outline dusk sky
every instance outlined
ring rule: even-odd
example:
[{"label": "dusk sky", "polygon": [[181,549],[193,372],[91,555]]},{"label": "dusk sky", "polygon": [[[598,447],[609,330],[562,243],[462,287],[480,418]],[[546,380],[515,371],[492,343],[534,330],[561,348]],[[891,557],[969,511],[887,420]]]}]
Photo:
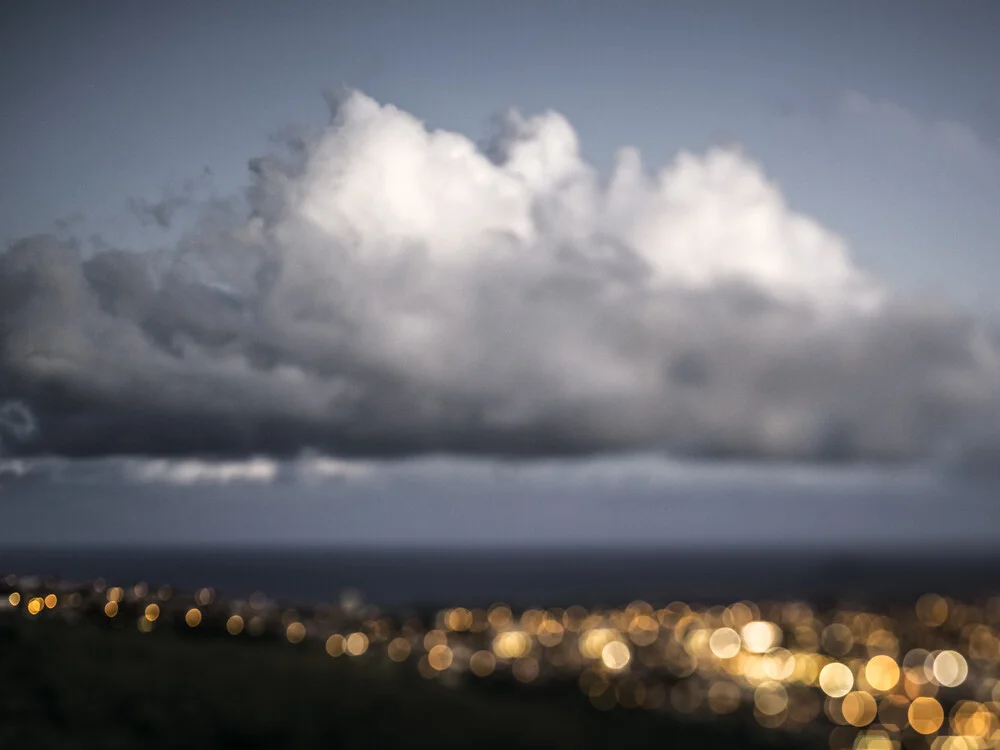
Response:
[{"label": "dusk sky", "polygon": [[[10,4],[0,15],[0,103],[0,494],[10,521],[0,540],[93,541],[155,533],[158,540],[272,539],[350,542],[645,540],[854,539],[879,518],[889,538],[986,542],[1000,512],[983,494],[1000,458],[1000,86],[1000,4],[983,2],[648,3],[175,3],[158,7],[119,2]],[[235,483],[254,488],[234,523]],[[333,510],[320,497],[340,498],[353,511]]]}]

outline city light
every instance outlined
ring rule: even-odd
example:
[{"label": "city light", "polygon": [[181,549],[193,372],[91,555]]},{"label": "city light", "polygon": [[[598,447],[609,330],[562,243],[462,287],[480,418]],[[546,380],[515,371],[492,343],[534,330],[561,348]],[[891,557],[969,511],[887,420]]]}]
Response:
[{"label": "city light", "polygon": [[904,736],[927,737],[925,748],[1000,748],[1000,598],[969,604],[934,594],[921,597],[913,606],[880,613],[847,606],[821,611],[800,602],[739,602],[726,606],[633,602],[622,608],[553,607],[516,611],[502,602],[483,609],[457,607],[404,618],[391,617],[352,598],[348,605],[279,609],[259,591],[247,601],[229,601],[208,587],[189,593],[162,586],[152,591],[145,583],[109,587],[102,581],[73,588],[46,581],[55,590],[38,590],[38,582],[7,576],[2,594],[8,616],[41,620],[133,622],[143,634],[176,628],[199,633],[223,632],[233,636],[281,633],[287,643],[316,648],[332,657],[356,657],[362,665],[381,661],[457,687],[469,680],[496,679],[526,684],[573,680],[594,710],[637,709],[675,712],[684,716],[752,721],[770,731],[788,731],[807,726],[827,726],[833,748],[902,748]]}]

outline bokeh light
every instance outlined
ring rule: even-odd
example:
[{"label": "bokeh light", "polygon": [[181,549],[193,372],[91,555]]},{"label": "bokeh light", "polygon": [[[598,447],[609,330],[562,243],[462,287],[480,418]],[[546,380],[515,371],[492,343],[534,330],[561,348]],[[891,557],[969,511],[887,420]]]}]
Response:
[{"label": "bokeh light", "polygon": [[410,642],[406,638],[398,637],[389,642],[387,649],[387,653],[390,659],[395,662],[403,662],[410,656],[412,649]]},{"label": "bokeh light", "polygon": [[329,636],[325,644],[325,651],[332,657],[339,657],[345,654],[346,650],[346,638],[340,634],[334,634]]},{"label": "bokeh light", "polygon": [[824,693],[833,698],[840,698],[850,693],[854,685],[854,676],[849,667],[839,662],[832,662],[823,667],[819,675],[819,684]]},{"label": "bokeh light", "polygon": [[613,671],[621,671],[628,667],[631,657],[631,653],[629,647],[621,641],[614,640],[606,643],[601,652],[601,660],[605,667]]},{"label": "bokeh light", "polygon": [[0,594],[5,616],[37,615],[39,620],[73,623],[90,618],[118,618],[107,630],[151,632],[155,628],[202,628],[189,638],[209,637],[224,629],[231,634],[284,634],[286,641],[336,657],[369,655],[356,668],[369,670],[380,659],[414,669],[423,677],[455,690],[475,679],[503,674],[518,682],[554,684],[571,677],[594,710],[657,710],[690,716],[692,721],[729,714],[729,721],[752,721],[767,730],[797,732],[808,726],[827,727],[830,748],[886,748],[912,750],[1000,748],[1000,599],[969,604],[937,595],[922,596],[916,606],[888,604],[884,611],[868,611],[857,604],[820,608],[801,602],[740,602],[726,606],[672,602],[664,606],[636,600],[623,607],[533,607],[520,612],[503,603],[480,609],[460,607],[396,616],[359,602],[348,610],[329,604],[284,609],[258,591],[247,600],[231,600],[205,587],[188,593],[161,586],[151,596],[141,585],[109,586],[103,581],[76,587],[49,579],[8,577]]},{"label": "bokeh light", "polygon": [[299,644],[305,639],[306,633],[306,628],[304,624],[297,621],[293,621],[286,626],[286,639],[293,644]]},{"label": "bokeh light", "polygon": [[936,699],[928,697],[917,697],[911,703],[908,710],[908,718],[910,726],[918,733],[928,735],[936,733],[944,723],[944,712],[942,707]]},{"label": "bokeh light", "polygon": [[879,691],[885,692],[891,690],[898,683],[900,675],[899,668],[893,658],[885,655],[881,655],[871,658],[865,667],[865,677],[870,686]]},{"label": "bokeh light", "polygon": [[841,711],[845,720],[850,724],[857,727],[862,727],[868,725],[877,717],[877,705],[874,698],[868,693],[864,691],[854,691],[845,696],[841,704]]},{"label": "bokeh light", "polygon": [[726,627],[715,630],[709,640],[709,645],[712,652],[715,656],[721,659],[729,659],[734,657],[741,651],[742,643],[740,636],[733,628]]},{"label": "bokeh light", "polygon": [[492,652],[485,650],[479,650],[472,654],[469,661],[469,668],[472,673],[478,677],[486,677],[490,675],[494,672],[496,665],[496,658]]},{"label": "bokeh light", "polygon": [[440,644],[433,647],[427,654],[428,662],[432,669],[439,671],[444,671],[450,668],[453,662],[454,658],[452,650],[446,645]]},{"label": "bokeh light", "polygon": [[356,657],[363,655],[368,649],[370,641],[367,635],[362,632],[354,632],[347,636],[345,646],[347,654]]},{"label": "bokeh light", "polygon": [[751,653],[762,654],[780,643],[780,630],[772,623],[758,620],[745,624],[741,631],[742,641],[746,650]]},{"label": "bokeh light", "polygon": [[958,652],[951,650],[945,650],[933,656],[932,674],[938,683],[946,687],[956,687],[964,682],[968,674],[968,666],[964,657]]}]

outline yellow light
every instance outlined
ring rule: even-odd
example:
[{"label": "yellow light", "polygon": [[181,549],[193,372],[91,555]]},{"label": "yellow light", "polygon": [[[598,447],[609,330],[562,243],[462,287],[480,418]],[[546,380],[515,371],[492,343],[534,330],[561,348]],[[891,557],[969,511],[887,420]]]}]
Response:
[{"label": "yellow light", "polygon": [[727,608],[722,615],[722,619],[725,624],[733,628],[740,628],[756,618],[757,614],[751,608],[747,603],[739,602]]},{"label": "yellow light", "polygon": [[242,632],[244,625],[243,618],[239,615],[233,615],[226,621],[226,628],[228,633],[232,635],[238,635]]},{"label": "yellow light", "polygon": [[787,680],[795,672],[796,661],[795,657],[786,649],[780,647],[771,649],[765,656],[763,662],[763,670],[768,677],[774,680],[779,681]]},{"label": "yellow light", "polygon": [[520,658],[528,654],[531,649],[531,637],[522,631],[506,631],[498,634],[493,640],[493,650],[498,658],[509,660]]},{"label": "yellow light", "polygon": [[410,642],[406,638],[398,637],[390,642],[387,648],[387,652],[390,659],[395,662],[403,662],[410,656],[411,650]]},{"label": "yellow light", "polygon": [[553,647],[557,645],[562,641],[564,634],[564,627],[560,622],[554,619],[546,619],[538,627],[536,636],[538,641],[545,647]]},{"label": "yellow light", "polygon": [[425,650],[430,651],[435,645],[447,645],[447,636],[445,632],[441,630],[430,630],[424,637],[423,641]]},{"label": "yellow light", "polygon": [[306,635],[306,628],[301,622],[293,621],[286,628],[286,637],[289,642],[293,644],[298,644],[302,642]]},{"label": "yellow light", "polygon": [[326,652],[333,658],[339,657],[346,652],[346,638],[339,634],[332,634],[327,640],[325,646]]},{"label": "yellow light", "polygon": [[348,654],[355,657],[363,654],[367,651],[369,644],[369,639],[363,632],[354,632],[349,635],[346,640],[346,650]]},{"label": "yellow light", "polygon": [[868,725],[875,719],[877,712],[877,706],[875,700],[869,693],[862,691],[855,691],[848,694],[843,700],[841,707],[844,719],[853,726],[860,727]]},{"label": "yellow light", "polygon": [[788,710],[788,717],[794,724],[805,725],[813,721],[819,714],[822,709],[818,696],[811,692],[806,694],[797,694],[794,700],[790,700]]},{"label": "yellow light", "polygon": [[200,610],[196,608],[190,608],[185,615],[185,622],[189,627],[194,628],[200,624],[202,620],[202,614]]},{"label": "yellow light", "polygon": [[949,609],[948,601],[939,595],[933,594],[926,594],[919,599],[916,605],[916,613],[919,620],[924,624],[930,627],[938,627],[948,619]]},{"label": "yellow light", "polygon": [[484,650],[480,650],[471,655],[469,665],[470,671],[475,675],[479,677],[486,677],[494,672],[496,664],[496,660],[492,652]]},{"label": "yellow light", "polygon": [[44,603],[46,608],[53,609],[57,606],[58,600],[56,595],[50,592],[44,599]]},{"label": "yellow light", "polygon": [[532,635],[536,633],[539,626],[546,619],[546,614],[543,610],[530,609],[523,612],[520,619],[521,628],[526,632]]},{"label": "yellow light", "polygon": [[937,733],[944,721],[944,712],[942,707],[936,699],[924,696],[915,698],[908,709],[908,719],[911,727],[918,733],[926,735]]},{"label": "yellow light", "polygon": [[44,601],[39,597],[35,597],[30,599],[27,606],[28,613],[34,616],[40,613],[44,607]]},{"label": "yellow light", "polygon": [[450,648],[445,645],[436,645],[427,653],[428,662],[432,669],[440,672],[449,669],[453,662],[453,654]]},{"label": "yellow light", "polygon": [[588,614],[586,609],[578,605],[572,605],[565,610],[562,617],[564,628],[571,632],[579,632],[582,622],[587,618]]},{"label": "yellow light", "polygon": [[880,730],[870,730],[859,734],[853,746],[853,750],[895,750],[896,746],[888,733]]},{"label": "yellow light", "polygon": [[107,590],[107,600],[110,602],[115,602],[117,603],[122,601],[124,593],[122,588],[118,587],[113,587]]},{"label": "yellow light", "polygon": [[824,628],[821,635],[821,643],[824,650],[828,653],[835,656],[845,656],[853,648],[854,642],[853,635],[849,627],[841,623],[834,623]]},{"label": "yellow light", "polygon": [[899,667],[893,659],[886,655],[880,655],[872,658],[865,667],[865,678],[874,689],[885,692],[890,690],[898,683],[900,675]]},{"label": "yellow light", "polygon": [[934,658],[932,670],[934,677],[943,687],[956,687],[964,682],[968,674],[968,666],[964,657],[956,651],[947,650],[941,652]]},{"label": "yellow light", "polygon": [[953,709],[951,719],[951,725],[955,734],[989,741],[992,746],[993,740],[1000,739],[1000,723],[995,715],[984,705],[975,701],[965,700],[959,702]]},{"label": "yellow light", "polygon": [[13,607],[17,607],[21,600],[21,596],[19,592],[15,591],[9,594],[8,599],[9,604]]},{"label": "yellow light", "polygon": [[441,674],[430,666],[427,655],[425,654],[419,659],[417,667],[419,674],[425,679],[432,679],[436,678]]},{"label": "yellow light", "polygon": [[754,705],[761,714],[771,717],[779,715],[786,710],[788,703],[788,698],[786,690],[779,682],[769,682],[761,685],[754,690]]},{"label": "yellow light", "polygon": [[741,631],[742,640],[745,648],[750,653],[762,654],[780,643],[780,632],[776,626],[769,622],[757,620],[744,625]]},{"label": "yellow light", "polygon": [[734,629],[727,627],[717,629],[713,632],[709,640],[709,646],[713,654],[720,659],[729,659],[735,657],[741,650],[742,642],[739,635]]},{"label": "yellow light", "polygon": [[160,609],[158,605],[154,603],[149,605],[145,609],[144,616],[147,621],[151,622],[156,621],[160,613]]},{"label": "yellow light", "polygon": [[137,626],[140,632],[147,633],[151,632],[153,628],[153,623],[149,620],[144,617],[139,617],[137,621]]},{"label": "yellow light", "polygon": [[931,750],[981,750],[981,745],[976,738],[969,738],[958,736],[943,736],[934,738],[930,746]]},{"label": "yellow light", "polygon": [[898,640],[894,634],[889,631],[884,629],[880,629],[872,632],[868,637],[866,641],[867,652],[870,656],[885,655],[895,659],[899,654],[899,645]]},{"label": "yellow light", "polygon": [[620,641],[615,640],[607,643],[603,648],[601,652],[601,660],[607,669],[614,671],[620,671],[625,669],[628,665],[631,659],[631,653],[628,646],[624,643]]},{"label": "yellow light", "polygon": [[597,659],[601,657],[602,651],[605,645],[610,642],[619,638],[617,631],[609,628],[593,628],[582,633],[578,641],[578,648],[582,656],[589,659]]},{"label": "yellow light", "polygon": [[922,666],[919,671],[915,669],[905,669],[903,683],[905,693],[911,700],[919,697],[935,697],[939,691],[939,685],[935,682],[926,678],[926,673]]},{"label": "yellow light", "polygon": [[117,601],[113,600],[109,600],[104,607],[104,611],[107,617],[112,618],[118,614],[119,608]]},{"label": "yellow light", "polygon": [[460,632],[468,630],[472,626],[473,620],[473,616],[471,611],[461,606],[450,611],[447,616],[446,621],[447,625],[451,630]]},{"label": "yellow light", "polygon": [[643,614],[634,618],[628,627],[628,636],[636,646],[648,646],[655,642],[659,636],[660,627],[658,622],[652,617],[647,614]]},{"label": "yellow light", "polygon": [[902,661],[904,675],[908,680],[921,685],[928,682],[929,674],[929,652],[924,649],[916,648],[907,652]]},{"label": "yellow light", "polygon": [[833,662],[823,667],[819,675],[819,684],[824,693],[833,698],[839,698],[847,695],[854,686],[854,676],[849,667],[839,662]]},{"label": "yellow light", "polygon": [[689,681],[683,681],[674,685],[670,692],[670,702],[673,707],[680,712],[690,714],[697,710],[700,706],[704,697],[702,688],[697,682]]},{"label": "yellow light", "polygon": [[528,683],[534,680],[539,675],[539,664],[537,660],[530,657],[517,659],[512,666],[512,672],[514,676],[519,682]]},{"label": "yellow light", "polygon": [[717,714],[727,714],[734,711],[739,707],[741,695],[740,688],[734,683],[726,681],[714,682],[709,688],[708,693],[708,703],[711,710]]},{"label": "yellow light", "polygon": [[510,608],[504,605],[495,605],[489,609],[487,617],[490,626],[497,630],[503,629],[511,624],[513,615]]}]

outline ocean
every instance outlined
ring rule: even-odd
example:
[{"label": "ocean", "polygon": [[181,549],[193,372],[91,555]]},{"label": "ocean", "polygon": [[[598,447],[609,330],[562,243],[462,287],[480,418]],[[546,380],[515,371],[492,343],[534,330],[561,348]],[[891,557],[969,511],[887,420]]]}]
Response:
[{"label": "ocean", "polygon": [[1000,593],[1000,552],[841,551],[711,548],[594,547],[364,548],[301,546],[159,546],[146,548],[145,547],[7,548],[0,551],[0,574],[52,576],[76,582],[102,577],[110,583],[129,584],[142,580],[153,586],[168,584],[181,591],[208,586],[229,597],[245,597],[258,590],[280,601],[307,603],[334,602],[349,588],[359,592],[363,600],[388,610],[442,606],[485,606],[500,600],[514,606],[616,605],[639,599],[657,603],[680,600],[710,604],[741,600],[806,600],[819,605],[848,602],[873,605],[909,602],[928,591],[965,598]]}]

